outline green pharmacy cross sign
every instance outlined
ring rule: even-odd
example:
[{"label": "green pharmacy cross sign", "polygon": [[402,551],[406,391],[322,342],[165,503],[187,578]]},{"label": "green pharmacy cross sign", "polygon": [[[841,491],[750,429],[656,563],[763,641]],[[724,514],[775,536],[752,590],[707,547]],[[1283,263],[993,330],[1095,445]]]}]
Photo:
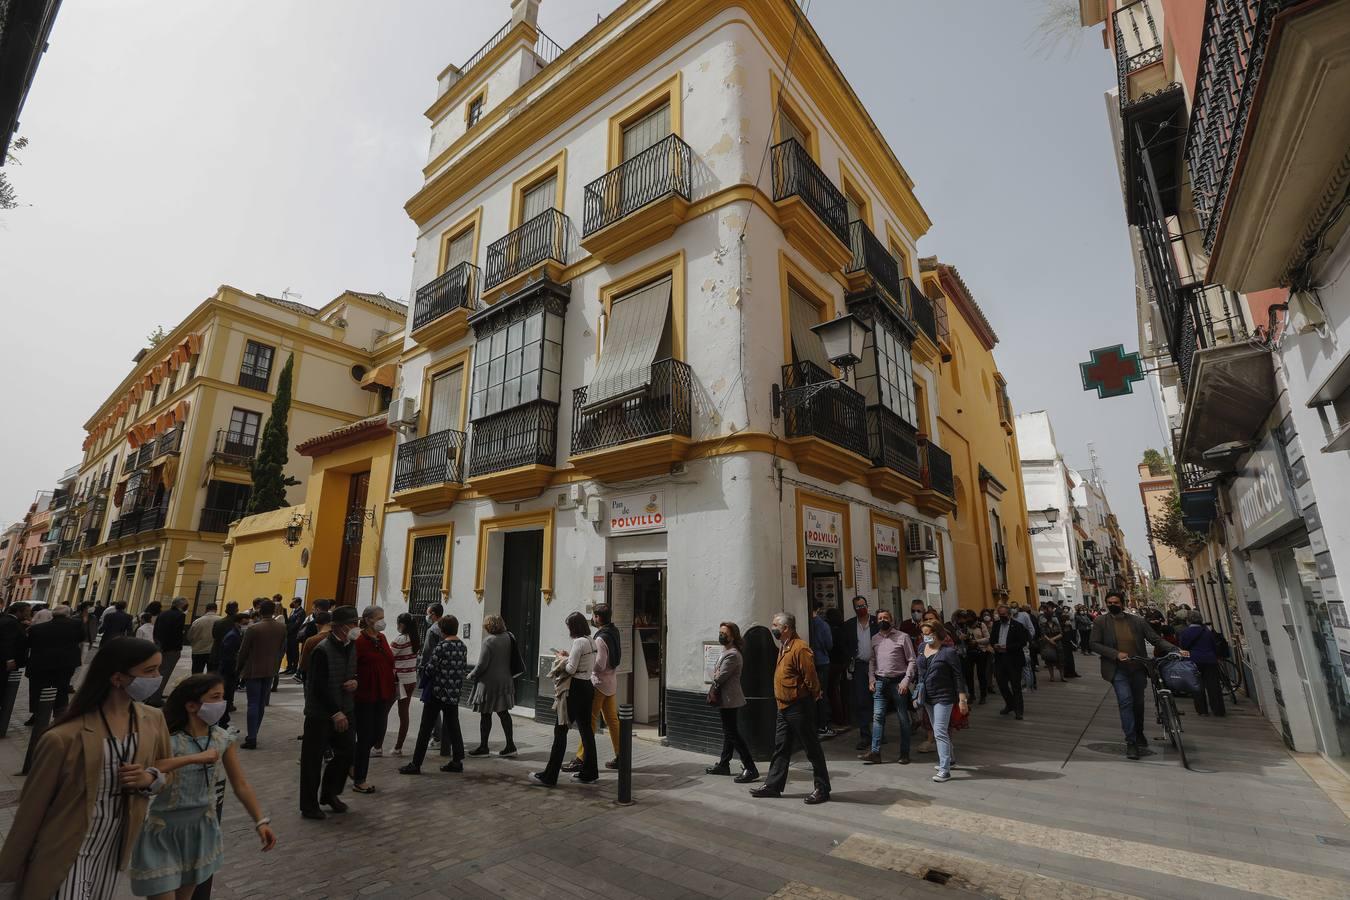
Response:
[{"label": "green pharmacy cross sign", "polygon": [[1080,364],[1084,391],[1096,390],[1100,399],[1132,394],[1132,382],[1144,380],[1142,360],[1139,353],[1125,353],[1123,344],[1091,350],[1091,360]]}]

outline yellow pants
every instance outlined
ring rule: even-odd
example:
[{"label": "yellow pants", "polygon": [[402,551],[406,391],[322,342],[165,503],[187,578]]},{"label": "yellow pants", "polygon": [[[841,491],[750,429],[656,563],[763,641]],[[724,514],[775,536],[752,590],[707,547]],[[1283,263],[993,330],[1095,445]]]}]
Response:
[{"label": "yellow pants", "polygon": [[[612,743],[615,758],[619,757],[620,747],[619,724],[617,714],[617,695],[609,696],[603,694],[595,689],[591,713],[593,726],[602,715]],[[576,757],[577,761],[584,760],[584,746],[579,744]]]}]

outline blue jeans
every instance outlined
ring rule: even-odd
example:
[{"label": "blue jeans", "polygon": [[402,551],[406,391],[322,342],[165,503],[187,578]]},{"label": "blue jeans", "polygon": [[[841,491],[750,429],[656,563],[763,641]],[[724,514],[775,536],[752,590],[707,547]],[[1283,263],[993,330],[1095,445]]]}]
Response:
[{"label": "blue jeans", "polygon": [[873,697],[873,719],[871,752],[880,753],[881,739],[885,719],[886,703],[888,699],[894,704],[899,722],[901,739],[900,756],[909,756],[910,749],[911,724],[909,710],[910,696],[899,694],[899,688],[902,678],[879,676],[876,680],[876,685]]},{"label": "blue jeans", "polygon": [[255,741],[270,697],[272,677],[246,679],[245,686],[248,706],[246,719],[247,723],[247,740],[251,742]]},{"label": "blue jeans", "polygon": [[926,704],[927,715],[932,728],[937,749],[939,772],[944,773],[949,773],[954,765],[954,749],[950,737],[950,722],[954,707],[953,703],[938,703],[934,704]]},{"label": "blue jeans", "polygon": [[1117,666],[1112,682],[1117,698],[1122,729],[1127,743],[1142,743],[1144,723],[1144,701],[1147,682],[1147,672],[1140,666],[1128,666],[1122,664]]}]

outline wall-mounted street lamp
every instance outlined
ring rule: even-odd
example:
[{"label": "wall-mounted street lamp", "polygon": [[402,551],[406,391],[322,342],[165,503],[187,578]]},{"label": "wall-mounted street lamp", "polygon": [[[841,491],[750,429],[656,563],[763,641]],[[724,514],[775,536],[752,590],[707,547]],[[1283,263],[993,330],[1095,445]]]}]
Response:
[{"label": "wall-mounted street lamp", "polygon": [[294,514],[286,527],[284,538],[287,547],[294,547],[300,540],[305,527],[312,527],[312,514],[308,513],[304,515]]},{"label": "wall-mounted street lamp", "polygon": [[792,409],[800,407],[821,390],[846,384],[850,372],[863,358],[866,336],[872,329],[867,323],[850,312],[814,326],[810,329],[819,336],[827,358],[841,371],[840,378],[813,383],[791,391],[784,391],[776,383],[772,389],[772,406],[774,418],[778,418],[784,409]]},{"label": "wall-mounted street lamp", "polygon": [[1053,530],[1059,518],[1059,509],[1052,505],[1042,510],[1030,512],[1043,516],[1048,524],[1041,526],[1032,526],[1027,529],[1028,534],[1032,536]]},{"label": "wall-mounted street lamp", "polygon": [[369,521],[373,527],[375,520],[375,511],[373,507],[350,512],[346,521],[344,537],[344,544],[359,544],[362,540],[365,521]]}]

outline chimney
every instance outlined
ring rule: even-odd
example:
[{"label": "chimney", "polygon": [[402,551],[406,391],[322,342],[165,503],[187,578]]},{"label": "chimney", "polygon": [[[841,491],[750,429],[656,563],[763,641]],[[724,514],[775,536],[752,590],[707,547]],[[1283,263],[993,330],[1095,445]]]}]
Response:
[{"label": "chimney", "polygon": [[522,22],[526,22],[531,26],[537,28],[539,0],[511,0],[511,9],[512,13],[511,24],[513,28]]}]

